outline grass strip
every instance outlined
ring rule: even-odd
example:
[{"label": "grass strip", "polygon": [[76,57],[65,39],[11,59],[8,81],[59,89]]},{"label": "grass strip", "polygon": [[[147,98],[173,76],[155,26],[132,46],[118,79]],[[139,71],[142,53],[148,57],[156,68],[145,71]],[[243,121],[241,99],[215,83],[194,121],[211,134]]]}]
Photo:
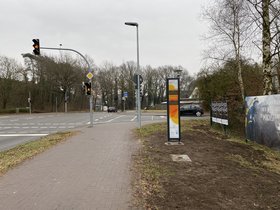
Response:
[{"label": "grass strip", "polygon": [[61,132],[59,133],[53,134],[43,137],[38,140],[33,141],[22,144],[6,151],[4,151],[0,152],[0,175],[2,175],[10,169],[18,165],[27,159],[29,159],[40,153],[41,153],[60,142],[64,141],[65,140],[69,137],[75,134],[77,132]]},{"label": "grass strip", "polygon": [[144,138],[154,134],[160,131],[162,131],[162,132],[166,130],[167,124],[165,123],[153,123],[155,124],[151,124],[143,126],[141,127],[143,128],[139,129],[136,130],[137,134],[140,138]]}]

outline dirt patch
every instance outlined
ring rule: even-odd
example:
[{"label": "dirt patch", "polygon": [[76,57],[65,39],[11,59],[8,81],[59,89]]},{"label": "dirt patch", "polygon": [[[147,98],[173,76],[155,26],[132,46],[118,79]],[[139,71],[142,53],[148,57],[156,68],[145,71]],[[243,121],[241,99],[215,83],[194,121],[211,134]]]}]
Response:
[{"label": "dirt patch", "polygon": [[[269,149],[231,139],[218,132],[213,131],[207,123],[198,121],[192,122],[188,121],[187,123],[183,123],[182,142],[185,144],[181,146],[168,146],[164,144],[167,140],[166,131],[158,129],[148,136],[142,138],[143,146],[135,159],[134,171],[135,173],[134,185],[135,193],[134,192],[136,206],[148,209],[280,209],[280,182],[279,153],[275,152],[265,152]],[[173,162],[170,156],[172,154],[185,154],[189,156],[192,162]]]}]

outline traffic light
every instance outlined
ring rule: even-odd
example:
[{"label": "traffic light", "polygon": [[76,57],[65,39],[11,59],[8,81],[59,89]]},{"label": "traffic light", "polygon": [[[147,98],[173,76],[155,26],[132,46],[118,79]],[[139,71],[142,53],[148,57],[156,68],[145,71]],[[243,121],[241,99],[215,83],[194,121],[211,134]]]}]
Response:
[{"label": "traffic light", "polygon": [[140,97],[143,97],[143,86],[140,82]]},{"label": "traffic light", "polygon": [[82,87],[81,85],[82,91],[82,93],[86,94],[86,86],[84,82],[82,82]]},{"label": "traffic light", "polygon": [[85,91],[86,95],[91,95],[91,83],[89,82],[87,83],[85,83]]},{"label": "traffic light", "polygon": [[40,55],[40,46],[39,39],[34,39],[32,40],[34,44],[33,45],[34,48],[33,53],[36,55]]},{"label": "traffic light", "polygon": [[143,82],[143,78],[140,74],[139,76],[139,78],[140,86]]},{"label": "traffic light", "polygon": [[138,74],[134,74],[133,79],[133,80],[135,84],[135,89],[137,89],[138,88],[137,83],[138,85]]},{"label": "traffic light", "polygon": [[134,74],[133,79],[133,80],[135,84],[135,89],[139,88],[138,87],[137,83],[138,85],[138,76],[139,78],[139,83],[140,81],[139,87],[143,82],[143,77],[142,76],[138,74]]}]

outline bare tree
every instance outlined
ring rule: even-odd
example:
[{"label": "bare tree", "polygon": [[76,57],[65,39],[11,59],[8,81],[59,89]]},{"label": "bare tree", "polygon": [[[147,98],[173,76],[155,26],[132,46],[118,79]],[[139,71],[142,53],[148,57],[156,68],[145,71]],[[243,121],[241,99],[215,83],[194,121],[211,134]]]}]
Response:
[{"label": "bare tree", "polygon": [[97,81],[99,82],[99,86],[101,90],[102,100],[106,105],[115,106],[119,105],[118,104],[118,67],[112,64],[113,63],[105,62],[99,70],[97,74]]},{"label": "bare tree", "polygon": [[147,98],[146,105],[147,107],[154,106],[156,103],[157,92],[160,86],[160,84],[159,75],[157,70],[152,68],[151,66],[147,66],[143,71],[144,74],[143,75],[145,82],[145,84],[144,89],[146,94],[147,92]]},{"label": "bare tree", "polygon": [[256,24],[262,31],[262,46],[261,51],[262,49],[263,65],[263,77],[264,75],[263,81],[264,89],[263,94],[268,95],[272,94],[273,87],[273,83],[272,62],[273,57],[279,54],[279,36],[280,32],[279,27],[280,3],[279,1],[275,0],[246,0],[253,6],[254,10],[251,10]]},{"label": "bare tree", "polygon": [[[134,106],[135,108],[135,84],[133,79],[136,71],[137,67],[135,62],[130,61],[122,64],[118,67],[120,78],[119,77],[120,85],[119,87],[122,95],[125,93],[123,92],[127,92],[128,96],[122,103],[124,103],[126,104],[126,108],[129,109],[133,109]],[[123,108],[123,104],[122,105]]]},{"label": "bare tree", "polygon": [[19,79],[19,74],[20,66],[16,61],[15,59],[9,58],[4,56],[0,56],[0,98],[2,103],[1,105],[3,109],[5,109],[9,100],[11,96],[11,93],[14,87],[13,86],[13,81]]},{"label": "bare tree", "polygon": [[244,90],[244,84],[242,76],[242,69],[241,62],[243,55],[245,52],[245,47],[248,42],[251,32],[249,29],[250,24],[248,20],[248,9],[245,0],[219,0],[214,2],[209,8],[204,11],[204,17],[210,24],[211,35],[207,37],[208,42],[210,40],[214,44],[211,49],[211,53],[208,54],[208,58],[219,60],[224,62],[234,58],[238,70],[237,72],[239,85],[242,99],[244,100],[245,95]]}]

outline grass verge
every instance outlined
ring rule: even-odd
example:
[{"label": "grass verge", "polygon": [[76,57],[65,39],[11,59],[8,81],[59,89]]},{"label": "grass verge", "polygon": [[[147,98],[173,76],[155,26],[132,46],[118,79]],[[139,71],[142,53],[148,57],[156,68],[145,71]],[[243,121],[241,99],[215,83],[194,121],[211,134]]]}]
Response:
[{"label": "grass verge", "polygon": [[141,129],[137,129],[137,134],[139,138],[140,136],[140,139],[142,139],[149,136],[154,134],[155,133],[159,131],[165,131],[166,129],[167,123],[155,123],[153,124],[147,125],[142,127]]},{"label": "grass verge", "polygon": [[33,157],[37,154],[41,153],[56,144],[65,140],[69,137],[75,134],[77,132],[62,132],[54,134],[43,137],[38,140],[29,142],[15,147],[6,151],[0,152],[0,175],[2,175],[10,169],[21,163],[27,159],[29,159]]},{"label": "grass verge", "polygon": [[146,125],[141,128],[136,130],[136,136],[140,139],[141,143],[141,148],[138,153],[134,158],[134,164],[133,169],[135,179],[134,179],[132,184],[134,189],[134,202],[135,206],[139,207],[143,207],[146,209],[158,209],[157,206],[152,204],[153,196],[156,195],[163,198],[164,196],[164,191],[160,183],[161,177],[168,177],[169,172],[167,168],[160,166],[158,162],[154,158],[151,153],[156,151],[151,147],[147,144],[148,138],[158,133],[162,133],[166,132],[166,128],[167,124],[165,123],[156,123],[154,124]]},{"label": "grass verge", "polygon": [[[256,165],[250,165],[246,163],[245,163],[243,159],[239,157],[234,157],[233,159],[241,165],[245,167],[246,166],[248,166],[250,168],[265,168],[273,172],[280,174],[280,152],[272,149],[264,145],[259,144],[251,141],[245,142],[247,141],[236,138],[231,138],[227,140],[230,141],[240,144],[242,144],[246,145],[256,151],[262,151],[260,152],[264,153],[265,159]],[[231,159],[230,156],[229,159]]]}]

